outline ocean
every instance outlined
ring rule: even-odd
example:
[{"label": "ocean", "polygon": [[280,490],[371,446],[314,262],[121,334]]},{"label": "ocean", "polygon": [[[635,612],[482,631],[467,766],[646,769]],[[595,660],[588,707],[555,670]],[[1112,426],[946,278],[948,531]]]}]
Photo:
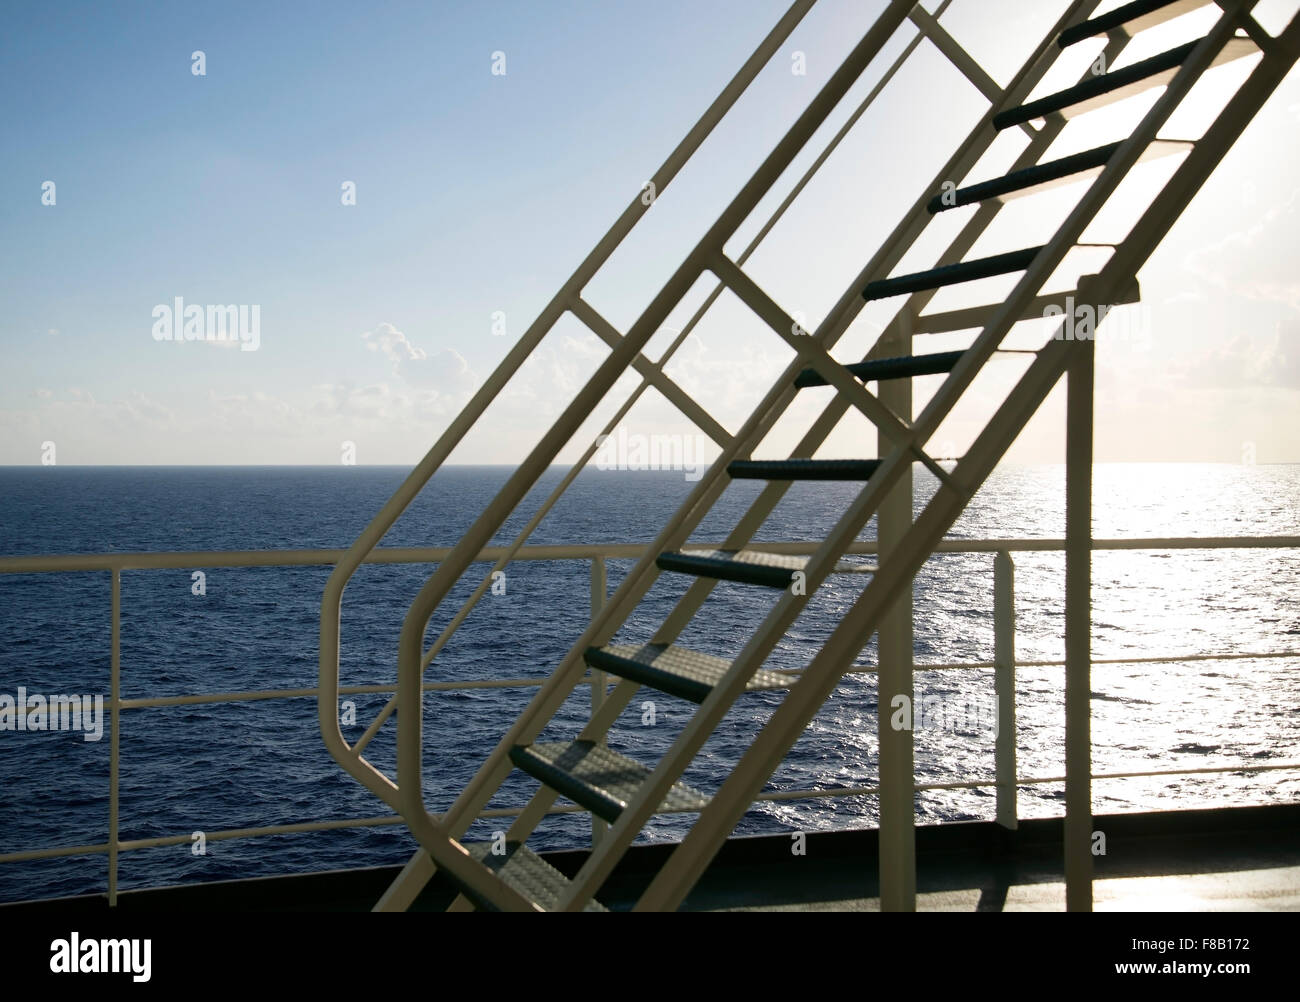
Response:
[{"label": "ocean", "polygon": [[[120,838],[185,837],[179,845],[121,852],[119,886],[125,888],[405,862],[416,846],[401,825],[207,842],[199,855],[195,833],[387,814],[386,808],[333,763],[318,737],[315,697],[122,711]],[[0,468],[0,555],[347,547],[401,481],[404,468]],[[319,602],[329,567],[227,569],[129,570],[122,575],[121,678],[125,698],[316,686]],[[1093,671],[1094,769],[1099,775],[1300,762],[1300,658],[1097,664]],[[1283,549],[1096,552],[1094,562],[1094,659],[1300,651],[1300,552]],[[1150,464],[1096,467],[1094,533],[1098,538],[1300,534],[1300,467]],[[0,695],[109,692],[110,586],[107,571],[0,575]],[[501,594],[488,594],[429,670],[429,680],[544,679],[586,626],[590,599],[587,561],[510,564]],[[108,822],[109,737],[68,732],[0,731],[0,853],[105,842]],[[531,543],[648,542],[694,485],[679,472],[623,472],[585,471],[531,539]],[[917,665],[988,661],[993,657],[992,554],[936,554],[916,580]],[[848,675],[767,786],[769,792],[871,786],[876,777],[875,680],[867,672]],[[915,683],[938,724],[915,731],[918,784],[993,780],[992,734],[978,711],[993,705],[992,671],[919,669]],[[427,802],[434,811],[447,807],[535,690],[520,687],[433,692],[425,700]],[[430,565],[379,565],[362,568],[344,595],[343,683],[392,684],[400,620]],[[1300,772],[1278,770],[1096,780],[1093,795],[1098,814],[1298,801]],[[951,532],[953,538],[1059,538],[1064,532],[1064,472],[1060,466],[999,469]],[[443,469],[383,541],[385,546],[452,546],[511,471],[497,466]],[[1028,662],[1063,658],[1063,554],[1016,553],[1017,657]],[[1062,668],[1024,665],[1017,670],[1019,776],[1024,780],[1063,774]],[[872,826],[878,820],[874,796],[760,802],[738,825],[741,835]],[[680,640],[686,647],[734,655],[774,599],[766,590],[723,583]],[[0,864],[0,901],[103,891],[107,862],[101,854]],[[686,720],[694,705],[643,689],[609,735],[612,748],[652,765]],[[715,790],[782,695],[758,692],[740,700],[683,778],[704,791]],[[851,503],[857,484],[804,484],[792,488],[759,535],[764,539],[814,539]],[[802,668],[865,582],[861,575],[842,575],[825,585],[767,662],[769,667]],[[993,818],[995,792],[990,787],[917,793],[918,823]],[[617,640],[647,641],[688,581],[664,573]],[[760,487],[736,481],[693,538],[722,539]],[[583,815],[548,818],[530,844],[542,849],[588,844],[591,826]],[[1018,792],[1022,818],[1063,814],[1061,783],[1025,783]],[[543,739],[573,738],[590,708],[585,686],[566,705]],[[511,539],[564,471],[553,468],[497,538]],[[643,840],[680,839],[693,815],[654,818]],[[536,783],[515,772],[493,806],[522,805]],[[390,721],[366,753],[381,768],[393,765],[394,727]],[[433,621],[433,637],[481,578],[465,577]],[[362,696],[348,737],[358,737],[385,699]],[[608,565],[611,594],[633,563],[614,559]],[[476,824],[470,838],[489,838],[501,821]],[[918,504],[933,486],[918,474]],[[203,571],[204,594],[195,594],[193,571]],[[874,662],[874,640],[858,662]]]}]

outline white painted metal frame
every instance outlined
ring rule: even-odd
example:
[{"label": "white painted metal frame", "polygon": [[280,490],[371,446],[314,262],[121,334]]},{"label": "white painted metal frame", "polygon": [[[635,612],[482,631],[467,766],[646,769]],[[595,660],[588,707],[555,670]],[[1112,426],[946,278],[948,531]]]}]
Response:
[{"label": "white painted metal frame", "polygon": [[[421,719],[414,709],[419,691],[420,645],[426,623],[477,547],[483,545],[580,424],[592,405],[610,388],[625,363],[617,357],[625,350],[639,350],[706,269],[724,267],[722,248],[828,116],[906,16],[911,3],[895,0],[835,73],[629,331],[628,335],[525,461],[501,495],[462,539],[460,549],[430,580],[410,608],[399,648],[399,702],[413,709],[399,723],[399,784],[404,814],[436,862],[442,843],[463,833],[458,826],[470,817],[465,806],[471,797],[486,800],[510,768],[506,754],[513,743],[530,740],[579,679],[583,670],[577,654],[571,654],[553,676],[554,686],[544,687],[516,726],[512,728],[440,826],[424,809],[421,792]],[[417,854],[406,877],[380,905],[400,907],[432,872],[431,864]],[[624,683],[608,698],[583,735],[602,733],[636,688]],[[892,418],[864,388],[848,386],[847,374],[840,365],[819,356],[828,374],[835,374],[868,412],[888,423]],[[622,612],[630,591],[627,580],[601,616],[607,622],[615,621],[614,611]],[[653,559],[647,558],[632,572],[631,579],[648,587],[653,577]],[[705,476],[710,488],[720,480],[723,467],[721,459]],[[601,849],[621,851],[625,843],[612,837],[602,840]],[[723,449],[723,457],[736,454],[735,440]],[[825,349],[809,343],[805,349],[816,356]],[[511,830],[512,837],[528,828],[526,822]]]},{"label": "white painted metal frame", "polygon": [[[570,655],[555,674],[556,688],[549,693],[541,693],[515,727],[507,734],[490,759],[444,820],[457,838],[461,834],[475,802],[479,808],[511,768],[505,754],[514,742],[527,742],[540,728],[540,723],[528,724],[529,720],[537,720],[549,715],[575,681],[574,672],[581,672],[580,653],[586,644],[603,642],[613,631],[613,627],[603,624],[590,630],[575,646]],[[692,513],[688,519],[679,518],[656,540],[656,547],[660,549],[679,544],[725,486],[725,464],[739,452],[739,441],[754,441],[767,429],[759,430],[760,415],[764,416],[770,425],[794,397],[788,387],[800,363],[795,363],[774,388],[752,418],[736,437],[737,443],[730,449],[726,449],[682,509],[682,513]],[[835,329],[818,332],[815,338],[828,346],[845,331],[862,304],[856,290],[897,262],[906,249],[896,240],[891,240],[887,248],[867,267],[832,315],[838,322]],[[649,556],[634,570],[611,602],[608,622],[616,624],[647,589],[657,572]],[[1046,70],[1055,54],[1052,38],[1047,38],[1040,46],[1027,66],[1012,82],[1006,91],[1007,99],[1023,99]],[[628,682],[619,686],[582,735],[587,740],[600,736],[625,705],[637,687]],[[402,907],[419,883],[433,873],[428,858],[412,859],[411,870],[399,884],[411,885],[404,890],[396,885],[390,895],[381,903],[381,907]],[[959,165],[962,169],[958,176],[970,169],[986,147],[992,142],[992,137],[984,134],[987,123],[982,121],[949,166]],[[791,330],[792,321],[753,293],[750,300],[765,312],[766,317],[778,332]],[[819,366],[827,375],[839,375],[838,383],[855,395],[860,403],[870,395],[859,387],[848,383],[842,370],[837,374],[834,367],[826,364],[826,356],[818,352],[807,352],[823,365]],[[914,208],[911,216],[899,228],[911,227],[906,240],[914,239],[924,226],[922,217],[925,201],[924,197]],[[1096,4],[1079,2],[1071,6],[1061,19],[1062,27],[1071,18],[1090,11]],[[895,437],[903,430],[892,416],[884,420],[884,430]],[[982,223],[973,223],[967,230],[971,243],[990,217],[986,215]],[[719,255],[714,255],[715,271],[722,268],[725,277],[734,275],[725,261],[718,261]],[[412,747],[408,768],[418,768],[418,753]],[[942,478],[947,474],[929,461],[928,466]],[[880,411],[867,403],[863,409],[871,415]],[[755,177],[756,182],[769,167],[766,163]],[[913,447],[912,452],[924,460],[924,453]],[[539,797],[554,797],[553,793],[543,790]],[[408,692],[414,692],[415,679],[411,679]],[[523,833],[523,827],[510,833],[516,835]],[[625,829],[622,837],[626,839],[631,829]],[[826,105],[824,90],[820,104]],[[691,589],[697,594],[704,594],[701,589]],[[861,53],[864,48],[861,44],[855,52]],[[1042,148],[1046,148],[1047,140],[1043,140]],[[610,849],[606,842],[601,849]],[[414,654],[411,650],[407,655],[408,659]],[[809,580],[820,581],[820,576]],[[418,612],[413,605],[412,614]],[[418,615],[425,615],[422,608]],[[669,767],[667,760],[663,767]],[[716,705],[712,712],[717,713]]]},{"label": "white painted metal frame", "polygon": [[[380,541],[548,333],[577,299],[580,293],[649,208],[638,192],[607,234],[599,242],[456,419],[343,556],[327,584],[322,598],[319,718],[324,741],[332,756],[354,777],[392,807],[397,805],[396,785],[364,759],[343,737],[338,724],[339,623],[343,593],[351,576]],[[811,8],[816,0],[796,0],[728,85],[650,180],[661,196],[686,163]]]},{"label": "white painted metal frame", "polygon": [[[797,596],[785,594],[728,674],[705,703],[643,789],[637,803],[626,811],[612,834],[625,845],[644,822],[675,777],[705,739],[745,683],[805,603]],[[814,591],[833,562],[837,551],[842,551],[874,510],[873,489],[882,495],[890,490],[914,457],[925,456],[915,438],[906,448],[894,454],[893,462],[877,473],[853,512],[840,523],[807,568],[809,594]],[[578,876],[570,907],[580,902],[598,886],[612,864],[613,856],[608,841]],[[774,309],[762,301],[752,289],[746,297],[778,332],[789,327],[788,317],[773,317]],[[856,313],[862,303],[855,293],[873,276],[863,274],[846,294],[845,313]],[[885,423],[881,431],[896,435],[896,428]],[[606,722],[594,722],[583,736],[589,738],[592,730]],[[725,454],[718,463],[719,469],[731,457]],[[776,387],[789,387],[788,379],[781,380]],[[743,430],[736,438],[749,440]]]}]

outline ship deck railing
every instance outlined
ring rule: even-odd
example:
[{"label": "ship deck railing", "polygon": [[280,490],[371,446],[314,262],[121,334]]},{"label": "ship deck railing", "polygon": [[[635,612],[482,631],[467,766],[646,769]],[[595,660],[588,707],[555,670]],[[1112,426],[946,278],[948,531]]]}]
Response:
[{"label": "ship deck railing", "polygon": [[[190,844],[192,832],[138,839],[121,839],[119,833],[121,712],[139,709],[318,697],[318,687],[261,689],[171,696],[122,698],[120,653],[121,573],[128,570],[318,566],[334,566],[347,551],[340,549],[272,549],[268,550],[154,551],[0,557],[0,575],[100,571],[109,574],[110,648],[108,826],[104,842],[63,846],[42,846],[0,854],[0,865],[64,857],[106,855],[108,905],[117,903],[119,857],[122,852]],[[995,660],[915,664],[915,671],[978,669],[995,671],[1000,702],[998,719],[1015,720],[1015,673],[1018,668],[1064,667],[1064,659],[1020,659],[1015,654],[1015,572],[1012,554],[1065,551],[1064,538],[958,539],[943,540],[935,553],[988,553],[994,556],[993,620]],[[1064,775],[1019,776],[1015,727],[1000,727],[995,740],[995,776],[958,782],[914,784],[917,792],[987,788],[996,791],[996,823],[1013,830],[1018,822],[1017,789],[1023,787],[1064,783]],[[592,616],[605,600],[606,560],[639,560],[647,546],[636,542],[525,546],[512,552],[511,561],[587,561],[590,565]],[[1259,550],[1300,548],[1300,536],[1271,536],[1095,538],[1093,551]],[[206,842],[404,824],[402,816],[387,814],[369,817],[331,819],[204,832]],[[1134,665],[1300,658],[1300,650],[1219,653],[1189,652],[1091,659],[1094,665]],[[1222,766],[1092,773],[1094,781],[1232,773],[1300,772],[1300,762],[1240,763]],[[390,547],[373,549],[363,560],[369,564],[437,564],[451,551],[448,547]],[[876,785],[763,792],[755,801],[795,801],[878,795]],[[423,682],[426,691],[540,687],[546,676]],[[798,556],[814,553],[816,542],[755,542],[748,548]],[[396,683],[339,686],[340,695],[394,694]],[[513,547],[485,547],[475,561],[495,563]],[[481,819],[514,817],[523,807],[484,809]],[[877,552],[876,542],[863,539],[849,548],[849,554],[868,555]],[[555,805],[549,814],[589,813],[577,805]],[[877,666],[857,663],[846,675],[872,673]],[[593,672],[592,690],[603,683]],[[715,544],[691,543],[705,549]]]}]

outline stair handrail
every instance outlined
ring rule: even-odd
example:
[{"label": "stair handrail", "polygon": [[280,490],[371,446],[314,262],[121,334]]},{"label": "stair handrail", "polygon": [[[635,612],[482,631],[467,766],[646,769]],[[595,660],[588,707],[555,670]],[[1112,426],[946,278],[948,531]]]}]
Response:
[{"label": "stair handrail", "polygon": [[[648,587],[640,583],[644,574],[654,573],[653,553],[648,552],[627,576],[548,681],[473,778],[444,817],[455,836],[461,834],[486,798],[484,791],[499,783],[502,776],[494,775],[493,762],[502,759],[509,745],[519,739],[520,725],[532,711],[543,717],[547,711],[542,701],[561,686],[564,673],[578,670],[575,655],[587,645],[605,643],[610,623],[620,621]],[[849,326],[851,319],[841,315],[849,312],[856,316],[854,300],[861,300],[857,290],[896,261],[889,246],[877,253],[852,284],[813,337],[825,336],[828,346]],[[1004,89],[1005,96],[1027,94],[1050,68],[1056,49],[1054,39],[1046,37]],[[781,388],[792,384],[801,363],[793,360],[735,438],[741,440],[761,438],[771,424],[759,425],[761,413],[774,406]],[[721,488],[710,486],[720,481],[726,465],[727,450],[702,478],[678,512],[706,510],[715,500]],[[970,152],[997,108],[993,106],[938,175],[940,180],[951,175],[955,169],[972,167],[981,154]],[[914,215],[927,215],[924,210],[931,194],[927,189],[896,228],[889,242],[912,242],[923,227],[912,225]],[[1057,27],[1064,27],[1074,18],[1095,8],[1099,0],[1074,0],[1063,13]],[[679,545],[682,533],[670,534],[667,526],[648,549],[654,551]],[[689,532],[696,522],[690,520],[684,532]],[[896,250],[900,258],[905,250]]]},{"label": "stair handrail", "polygon": [[[391,779],[354,751],[342,734],[338,711],[341,600],[349,580],[480,417],[567,310],[575,299],[654,203],[638,192],[616,221],[577,268],[476,393],[343,555],[326,583],[321,602],[318,715],[322,738],[332,757],[369,790],[396,810],[398,789]],[[661,195],[815,4],[817,0],[795,0],[718,96],[650,179],[654,192]]]},{"label": "stair handrail", "polygon": [[914,5],[913,0],[891,0],[887,7],[755,171],[613,350],[458,543],[413,600],[404,619],[398,646],[398,685],[397,790],[399,809],[420,841],[446,839],[446,833],[429,814],[422,798],[422,646],[425,629],[438,604],[575,432],[598,401],[602,399],[684,295],[709,268],[714,257],[765,196],[904,22]]},{"label": "stair handrail", "polygon": [[[537,508],[511,542],[502,547],[497,559],[422,655],[421,665],[426,670],[497,580],[496,572],[505,568],[600,448],[604,436],[611,435],[648,388],[666,388],[649,373],[642,372],[642,379]],[[818,172],[924,40],[940,37],[951,40],[937,25],[937,20],[950,6],[953,0],[940,0],[932,14],[916,5],[908,16],[921,28],[852,112],[736,258],[736,264],[743,267]],[[652,373],[660,374],[727,286],[719,280],[653,364]],[[702,426],[716,444],[725,447],[733,438],[684,393],[685,400],[672,399],[687,416]],[[371,741],[396,709],[396,694],[390,697],[352,747],[358,754]],[[580,297],[574,304],[574,314],[596,332],[610,325]],[[611,329],[599,334],[613,345],[622,336]],[[1071,10],[1089,6],[1086,0],[1075,0]]]}]

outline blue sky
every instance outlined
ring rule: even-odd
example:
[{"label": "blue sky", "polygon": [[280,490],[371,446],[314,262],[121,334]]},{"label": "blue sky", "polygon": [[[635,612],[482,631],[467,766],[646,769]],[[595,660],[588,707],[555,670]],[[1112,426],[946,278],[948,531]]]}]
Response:
[{"label": "blue sky", "polygon": [[[59,463],[334,463],[349,440],[362,464],[415,462],[785,10],[772,0],[671,0],[658,4],[490,2],[353,5],[349,4],[9,4],[0,48],[0,103],[8,148],[0,166],[0,464],[40,463],[43,442],[56,442]],[[1098,458],[1240,461],[1248,447],[1259,462],[1300,462],[1300,171],[1300,83],[1293,73],[1142,275],[1146,301],[1124,337],[1099,345]],[[819,319],[984,105],[947,65],[923,51],[752,260],[752,273],[788,310]],[[738,108],[592,285],[586,298],[624,330],[884,4],[858,0],[822,0]],[[785,344],[724,299],[668,370],[733,429],[790,357]],[[605,351],[570,317],[542,346],[535,361],[456,457],[459,462],[516,462]],[[956,0],[942,22],[1003,82],[1060,4]],[[152,310],[181,296],[189,304],[257,304],[262,319],[258,351],[152,338]],[[1076,187],[1011,206],[981,250],[1028,247],[1083,189]],[[1061,142],[1083,148],[1119,137],[1155,95],[1073,123]],[[1017,446],[1016,459],[1050,462],[1060,451],[1056,400]],[[1111,216],[1122,229],[1178,161],[1147,166]],[[1183,18],[1135,43],[1127,62],[1194,36],[1210,15]],[[634,431],[688,433],[694,429],[653,399],[630,416]],[[997,380],[939,435],[959,451],[999,386]],[[1208,110],[1254,61],[1215,70],[1201,102]],[[994,301],[1011,286],[995,283],[938,300],[935,308]],[[863,430],[850,422],[823,455],[853,455]],[[1261,21],[1274,28],[1296,8],[1294,0],[1261,3]],[[204,51],[206,75],[191,74],[192,51]],[[356,183],[356,205],[341,205],[343,182]],[[790,72],[793,52],[805,54],[807,76]],[[56,204],[42,205],[43,182],[56,182]],[[493,52],[505,52],[505,75],[492,74]],[[504,313],[506,336],[493,336],[492,315]],[[845,348],[870,336],[870,316]]]}]

